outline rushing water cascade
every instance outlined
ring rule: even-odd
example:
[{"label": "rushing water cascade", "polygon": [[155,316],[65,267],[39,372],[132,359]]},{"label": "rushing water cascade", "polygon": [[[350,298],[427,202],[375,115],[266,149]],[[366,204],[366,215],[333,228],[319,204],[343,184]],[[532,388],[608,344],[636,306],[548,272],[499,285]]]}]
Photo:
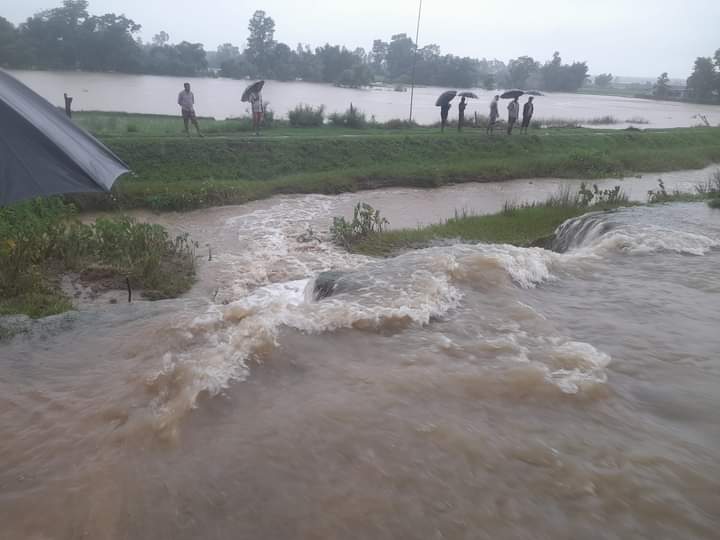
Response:
[{"label": "rushing water cascade", "polygon": [[[0,346],[0,538],[264,538],[717,538],[720,497],[720,374],[718,328],[720,324],[720,212],[698,203],[638,207],[584,216],[559,227],[553,250],[482,244],[433,247],[382,260],[346,254],[323,237],[332,217],[351,208],[356,195],[287,197],[247,205],[158,218],[212,247],[212,260],[199,263],[199,283],[189,297],[173,301],[97,307],[36,323],[31,332]],[[408,212],[409,190],[372,193],[392,223]]]}]

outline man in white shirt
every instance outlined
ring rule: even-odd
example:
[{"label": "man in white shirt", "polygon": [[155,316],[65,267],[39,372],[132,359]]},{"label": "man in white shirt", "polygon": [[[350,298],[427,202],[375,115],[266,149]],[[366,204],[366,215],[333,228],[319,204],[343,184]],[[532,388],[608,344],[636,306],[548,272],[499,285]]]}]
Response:
[{"label": "man in white shirt", "polygon": [[193,124],[196,129],[199,136],[202,137],[194,109],[194,94],[191,92],[189,83],[184,83],[184,90],[179,93],[177,101],[178,105],[181,107],[181,111],[184,124],[184,129],[187,136],[189,137],[189,121]]}]

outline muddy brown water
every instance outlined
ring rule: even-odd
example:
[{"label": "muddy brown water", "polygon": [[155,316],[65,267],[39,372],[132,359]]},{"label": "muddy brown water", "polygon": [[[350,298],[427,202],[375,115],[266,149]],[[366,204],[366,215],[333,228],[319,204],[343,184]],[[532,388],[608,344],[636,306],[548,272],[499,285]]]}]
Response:
[{"label": "muddy brown water", "polygon": [[[387,190],[335,197],[297,196],[180,215],[147,216],[198,238],[198,285],[184,299],[97,306],[37,324],[30,333],[0,345],[0,539],[92,539],[543,538],[717,538],[720,515],[720,308],[720,212],[700,203],[631,208],[572,221],[561,229],[565,252],[477,244],[437,247],[383,260],[347,255],[323,237],[333,214],[349,213],[356,200],[369,200],[398,226],[449,217],[457,207],[493,212],[506,199],[542,198],[562,181],[537,180],[456,186],[431,191]],[[313,297],[313,279],[323,270],[340,271],[342,287],[319,302]],[[669,187],[703,179],[708,170],[662,176]],[[640,198],[655,181],[652,175],[623,184]],[[310,225],[321,239],[298,242]]]}]

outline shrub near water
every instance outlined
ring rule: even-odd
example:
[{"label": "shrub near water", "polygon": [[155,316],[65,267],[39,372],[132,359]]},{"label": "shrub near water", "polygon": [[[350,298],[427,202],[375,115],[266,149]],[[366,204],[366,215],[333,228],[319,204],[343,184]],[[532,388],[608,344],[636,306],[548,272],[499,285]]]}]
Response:
[{"label": "shrub near water", "polygon": [[68,271],[85,272],[102,269],[105,276],[114,276],[117,282],[129,278],[134,287],[146,289],[153,299],[177,296],[191,286],[194,279],[194,261],[193,246],[185,234],[172,240],[162,226],[136,222],[132,218],[99,219],[93,224],[83,224],[77,218],[75,208],[55,198],[20,203],[0,210],[0,309],[0,314],[24,313],[37,317],[61,312],[71,308],[71,304],[58,289],[59,276]]},{"label": "shrub near water", "polygon": [[323,105],[316,108],[310,105],[300,104],[292,110],[288,112],[289,124],[294,127],[321,127],[324,123],[324,114],[325,110]]},{"label": "shrub near water", "polygon": [[335,126],[342,127],[347,127],[357,129],[362,129],[366,128],[368,124],[365,113],[361,112],[351,104],[348,110],[346,110],[344,114],[336,113],[331,114],[329,118],[331,123]]}]

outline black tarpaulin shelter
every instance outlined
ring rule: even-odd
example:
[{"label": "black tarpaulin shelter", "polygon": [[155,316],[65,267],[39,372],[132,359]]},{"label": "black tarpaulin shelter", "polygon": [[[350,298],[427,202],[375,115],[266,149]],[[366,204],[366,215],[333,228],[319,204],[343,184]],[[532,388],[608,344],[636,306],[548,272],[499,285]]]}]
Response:
[{"label": "black tarpaulin shelter", "polygon": [[55,107],[6,72],[0,69],[0,207],[23,199],[64,193],[107,192],[119,176],[130,171],[128,167],[110,150],[87,132],[77,126]]}]

